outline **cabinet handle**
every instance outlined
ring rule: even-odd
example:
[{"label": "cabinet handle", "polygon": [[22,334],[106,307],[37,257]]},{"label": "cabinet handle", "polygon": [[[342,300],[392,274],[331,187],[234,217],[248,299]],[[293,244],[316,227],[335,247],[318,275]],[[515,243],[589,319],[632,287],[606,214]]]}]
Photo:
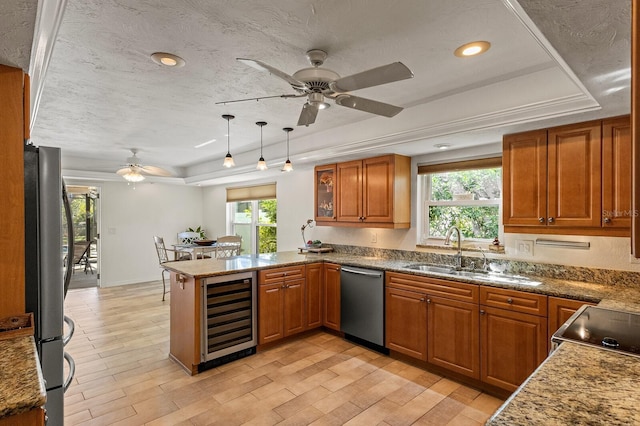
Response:
[{"label": "cabinet handle", "polygon": [[431,299],[427,299],[427,303],[430,304],[431,303]]},{"label": "cabinet handle", "polygon": [[509,304],[512,304],[513,303],[513,299],[511,298],[509,298],[505,301]]},{"label": "cabinet handle", "polygon": [[542,217],[539,217],[539,223],[544,223],[545,221],[546,220]]},{"label": "cabinet handle", "polygon": [[554,222],[554,218],[553,217],[549,217],[548,219],[548,223],[552,223]]},{"label": "cabinet handle", "polygon": [[478,312],[482,315],[486,314],[485,313],[485,310],[481,310]]},{"label": "cabinet handle", "polygon": [[604,217],[604,223],[608,223],[607,224],[612,222],[610,218],[606,217],[605,219]]}]

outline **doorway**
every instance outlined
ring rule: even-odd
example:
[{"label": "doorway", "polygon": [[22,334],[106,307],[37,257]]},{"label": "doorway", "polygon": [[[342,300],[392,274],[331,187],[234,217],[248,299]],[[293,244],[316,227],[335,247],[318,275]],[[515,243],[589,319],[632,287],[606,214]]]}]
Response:
[{"label": "doorway", "polygon": [[94,186],[68,185],[66,187],[72,214],[74,250],[73,267],[69,289],[96,287],[100,286],[99,213],[99,188]]}]

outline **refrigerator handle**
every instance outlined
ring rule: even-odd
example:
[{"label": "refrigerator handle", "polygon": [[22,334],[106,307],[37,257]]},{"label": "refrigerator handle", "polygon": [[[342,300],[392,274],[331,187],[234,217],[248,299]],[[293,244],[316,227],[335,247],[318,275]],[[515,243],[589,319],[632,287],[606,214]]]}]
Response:
[{"label": "refrigerator handle", "polygon": [[72,381],[75,374],[75,362],[71,356],[66,352],[64,352],[64,358],[67,362],[69,365],[69,372],[68,376],[63,384],[63,392],[66,392],[69,387],[70,386]]},{"label": "refrigerator handle", "polygon": [[68,342],[69,342],[73,335],[75,330],[75,324],[73,320],[67,316],[65,315],[63,319],[66,324],[67,324],[69,328],[69,332],[68,334],[63,336],[62,341],[63,339],[63,346],[66,346]]},{"label": "refrigerator handle", "polygon": [[67,219],[67,254],[64,277],[64,297],[67,297],[67,291],[69,288],[69,284],[71,281],[71,273],[73,270],[73,242],[74,238],[73,231],[73,217],[71,213],[71,206],[69,203],[69,198],[67,195],[67,187],[65,184],[63,178],[62,183],[62,205],[64,208],[64,214]]}]

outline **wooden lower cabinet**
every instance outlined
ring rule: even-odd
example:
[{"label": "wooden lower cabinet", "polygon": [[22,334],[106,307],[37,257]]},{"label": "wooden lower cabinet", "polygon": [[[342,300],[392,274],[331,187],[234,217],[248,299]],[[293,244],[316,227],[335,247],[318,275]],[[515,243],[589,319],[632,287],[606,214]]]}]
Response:
[{"label": "wooden lower cabinet", "polygon": [[36,408],[29,411],[19,414],[7,417],[1,418],[0,421],[0,426],[18,426],[22,425],[27,426],[36,426],[45,425],[45,410],[42,408]]},{"label": "wooden lower cabinet", "polygon": [[340,332],[340,264],[325,263],[323,266],[324,270],[323,292],[323,309],[322,316],[323,326]]},{"label": "wooden lower cabinet", "polygon": [[324,269],[322,263],[312,264],[306,265],[306,329],[311,329],[321,327],[323,322],[322,320],[323,292]]},{"label": "wooden lower cabinet", "polygon": [[385,340],[387,348],[424,361],[427,361],[427,312],[426,295],[419,292],[409,291],[386,286],[385,327]]},{"label": "wooden lower cabinet", "polygon": [[547,357],[547,318],[540,316],[480,305],[480,339],[481,381],[514,392],[518,387],[538,366]]},{"label": "wooden lower cabinet", "polygon": [[589,305],[596,305],[593,303],[571,299],[569,299],[548,296],[548,310],[549,314],[548,319],[548,341],[550,341],[552,335],[582,306],[586,304]]},{"label": "wooden lower cabinet", "polygon": [[427,351],[427,362],[476,379],[480,379],[479,326],[479,305],[440,297],[427,296],[427,340],[428,344]]},{"label": "wooden lower cabinet", "polygon": [[269,343],[305,330],[306,318],[306,303],[305,266],[290,267],[260,270],[258,280],[258,344]]},{"label": "wooden lower cabinet", "polygon": [[387,273],[385,325],[386,346],[391,350],[419,359],[469,377],[478,379],[480,375],[479,350],[479,323],[478,286],[404,274]]}]

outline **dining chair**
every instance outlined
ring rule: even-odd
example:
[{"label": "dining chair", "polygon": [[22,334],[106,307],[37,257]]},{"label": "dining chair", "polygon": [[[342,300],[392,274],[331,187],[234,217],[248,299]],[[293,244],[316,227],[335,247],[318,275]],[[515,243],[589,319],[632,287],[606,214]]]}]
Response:
[{"label": "dining chair", "polygon": [[74,242],[73,249],[73,263],[74,267],[71,273],[74,273],[76,265],[84,266],[84,271],[86,275],[88,268],[93,276],[94,273],[93,268],[90,262],[89,257],[89,252],[92,241],[82,241],[80,242]]},{"label": "dining chair", "polygon": [[[179,256],[183,254],[175,250],[166,248],[164,242],[163,237],[154,236],[154,242],[159,262],[160,269],[162,267],[162,272],[163,292],[162,301],[165,301],[165,295],[168,291],[166,289],[166,282],[164,272],[170,272],[170,270],[164,267],[164,263],[174,260],[168,257],[168,252],[173,252],[175,260],[185,260]],[[190,259],[190,256],[186,256],[186,258]]]},{"label": "dining chair", "polygon": [[241,255],[242,236],[230,235],[228,236],[222,236],[217,238],[217,242],[216,255],[217,258],[226,258],[237,255]]},{"label": "dining chair", "polygon": [[177,240],[178,244],[193,244],[195,241],[200,239],[200,235],[198,232],[184,231],[186,232],[181,232],[177,234]]}]

